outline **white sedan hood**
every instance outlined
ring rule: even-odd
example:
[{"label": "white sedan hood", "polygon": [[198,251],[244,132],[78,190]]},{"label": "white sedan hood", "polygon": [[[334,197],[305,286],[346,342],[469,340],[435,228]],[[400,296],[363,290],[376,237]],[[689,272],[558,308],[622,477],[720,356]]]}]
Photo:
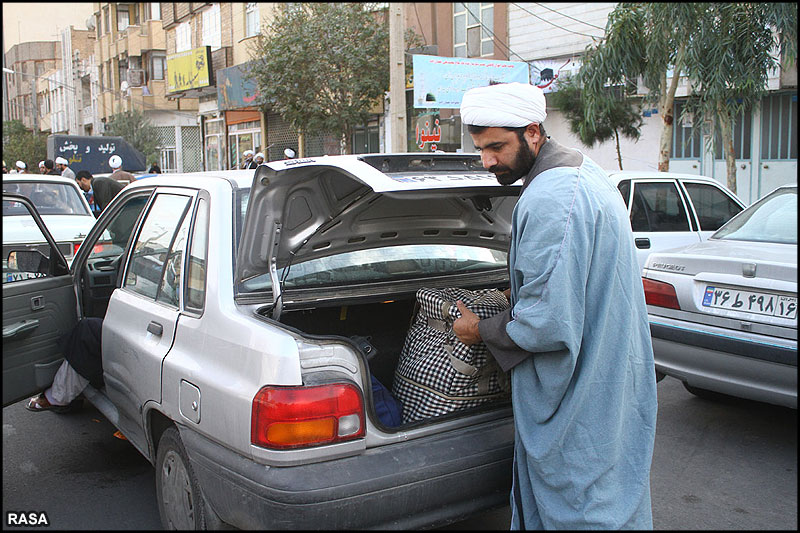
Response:
[{"label": "white sedan hood", "polygon": [[512,211],[520,190],[519,185],[500,186],[493,175],[482,169],[479,156],[458,154],[375,154],[360,156],[335,156],[271,162],[258,168],[254,178],[238,250],[237,283],[305,260],[350,251],[406,244],[471,244],[506,251],[509,243]]}]

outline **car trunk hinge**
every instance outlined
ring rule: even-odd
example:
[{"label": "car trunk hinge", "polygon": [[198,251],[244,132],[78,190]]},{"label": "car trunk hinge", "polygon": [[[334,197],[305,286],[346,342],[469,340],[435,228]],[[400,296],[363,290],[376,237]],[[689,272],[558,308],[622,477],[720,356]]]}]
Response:
[{"label": "car trunk hinge", "polygon": [[[272,309],[272,318],[277,321],[279,320],[282,309],[282,295],[283,289],[281,280],[278,278],[277,269],[277,253],[272,253],[269,266],[269,273],[271,281],[274,301]],[[281,224],[276,221],[272,241],[275,247],[278,246],[281,229]]]}]

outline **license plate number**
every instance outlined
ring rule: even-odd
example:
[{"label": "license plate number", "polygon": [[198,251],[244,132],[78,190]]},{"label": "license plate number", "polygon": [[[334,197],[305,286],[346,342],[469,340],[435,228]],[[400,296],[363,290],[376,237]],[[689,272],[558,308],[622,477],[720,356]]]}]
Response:
[{"label": "license plate number", "polygon": [[707,286],[703,298],[702,305],[706,307],[735,310],[758,314],[791,319],[795,318],[797,310],[797,297],[771,294],[724,288]]}]

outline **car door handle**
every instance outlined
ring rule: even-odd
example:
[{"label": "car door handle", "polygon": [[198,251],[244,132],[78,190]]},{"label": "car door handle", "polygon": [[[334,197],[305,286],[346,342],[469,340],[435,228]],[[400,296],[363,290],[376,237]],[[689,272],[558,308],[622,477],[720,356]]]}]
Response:
[{"label": "car door handle", "polygon": [[163,332],[163,326],[157,322],[151,321],[147,327],[147,331],[157,336],[161,336]]},{"label": "car door handle", "polygon": [[650,239],[648,238],[636,238],[635,240],[635,244],[637,248],[642,249],[649,249],[650,247]]},{"label": "car door handle", "polygon": [[3,340],[10,339],[22,336],[37,328],[39,324],[38,318],[31,320],[26,320],[7,326],[3,327]]}]

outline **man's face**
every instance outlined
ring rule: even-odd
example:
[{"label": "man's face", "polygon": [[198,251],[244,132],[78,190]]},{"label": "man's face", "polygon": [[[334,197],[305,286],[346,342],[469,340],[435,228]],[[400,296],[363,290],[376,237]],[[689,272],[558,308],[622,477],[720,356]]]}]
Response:
[{"label": "man's face", "polygon": [[495,175],[499,183],[503,185],[509,185],[528,174],[535,160],[535,154],[530,143],[535,143],[538,138],[538,127],[536,131],[536,136],[532,136],[527,133],[521,141],[516,132],[500,127],[488,127],[482,133],[470,134],[476,148],[480,153],[483,166]]},{"label": "man's face", "polygon": [[88,179],[84,177],[80,177],[82,178],[77,178],[76,181],[81,189],[85,192],[89,191],[91,187],[91,180]]}]

